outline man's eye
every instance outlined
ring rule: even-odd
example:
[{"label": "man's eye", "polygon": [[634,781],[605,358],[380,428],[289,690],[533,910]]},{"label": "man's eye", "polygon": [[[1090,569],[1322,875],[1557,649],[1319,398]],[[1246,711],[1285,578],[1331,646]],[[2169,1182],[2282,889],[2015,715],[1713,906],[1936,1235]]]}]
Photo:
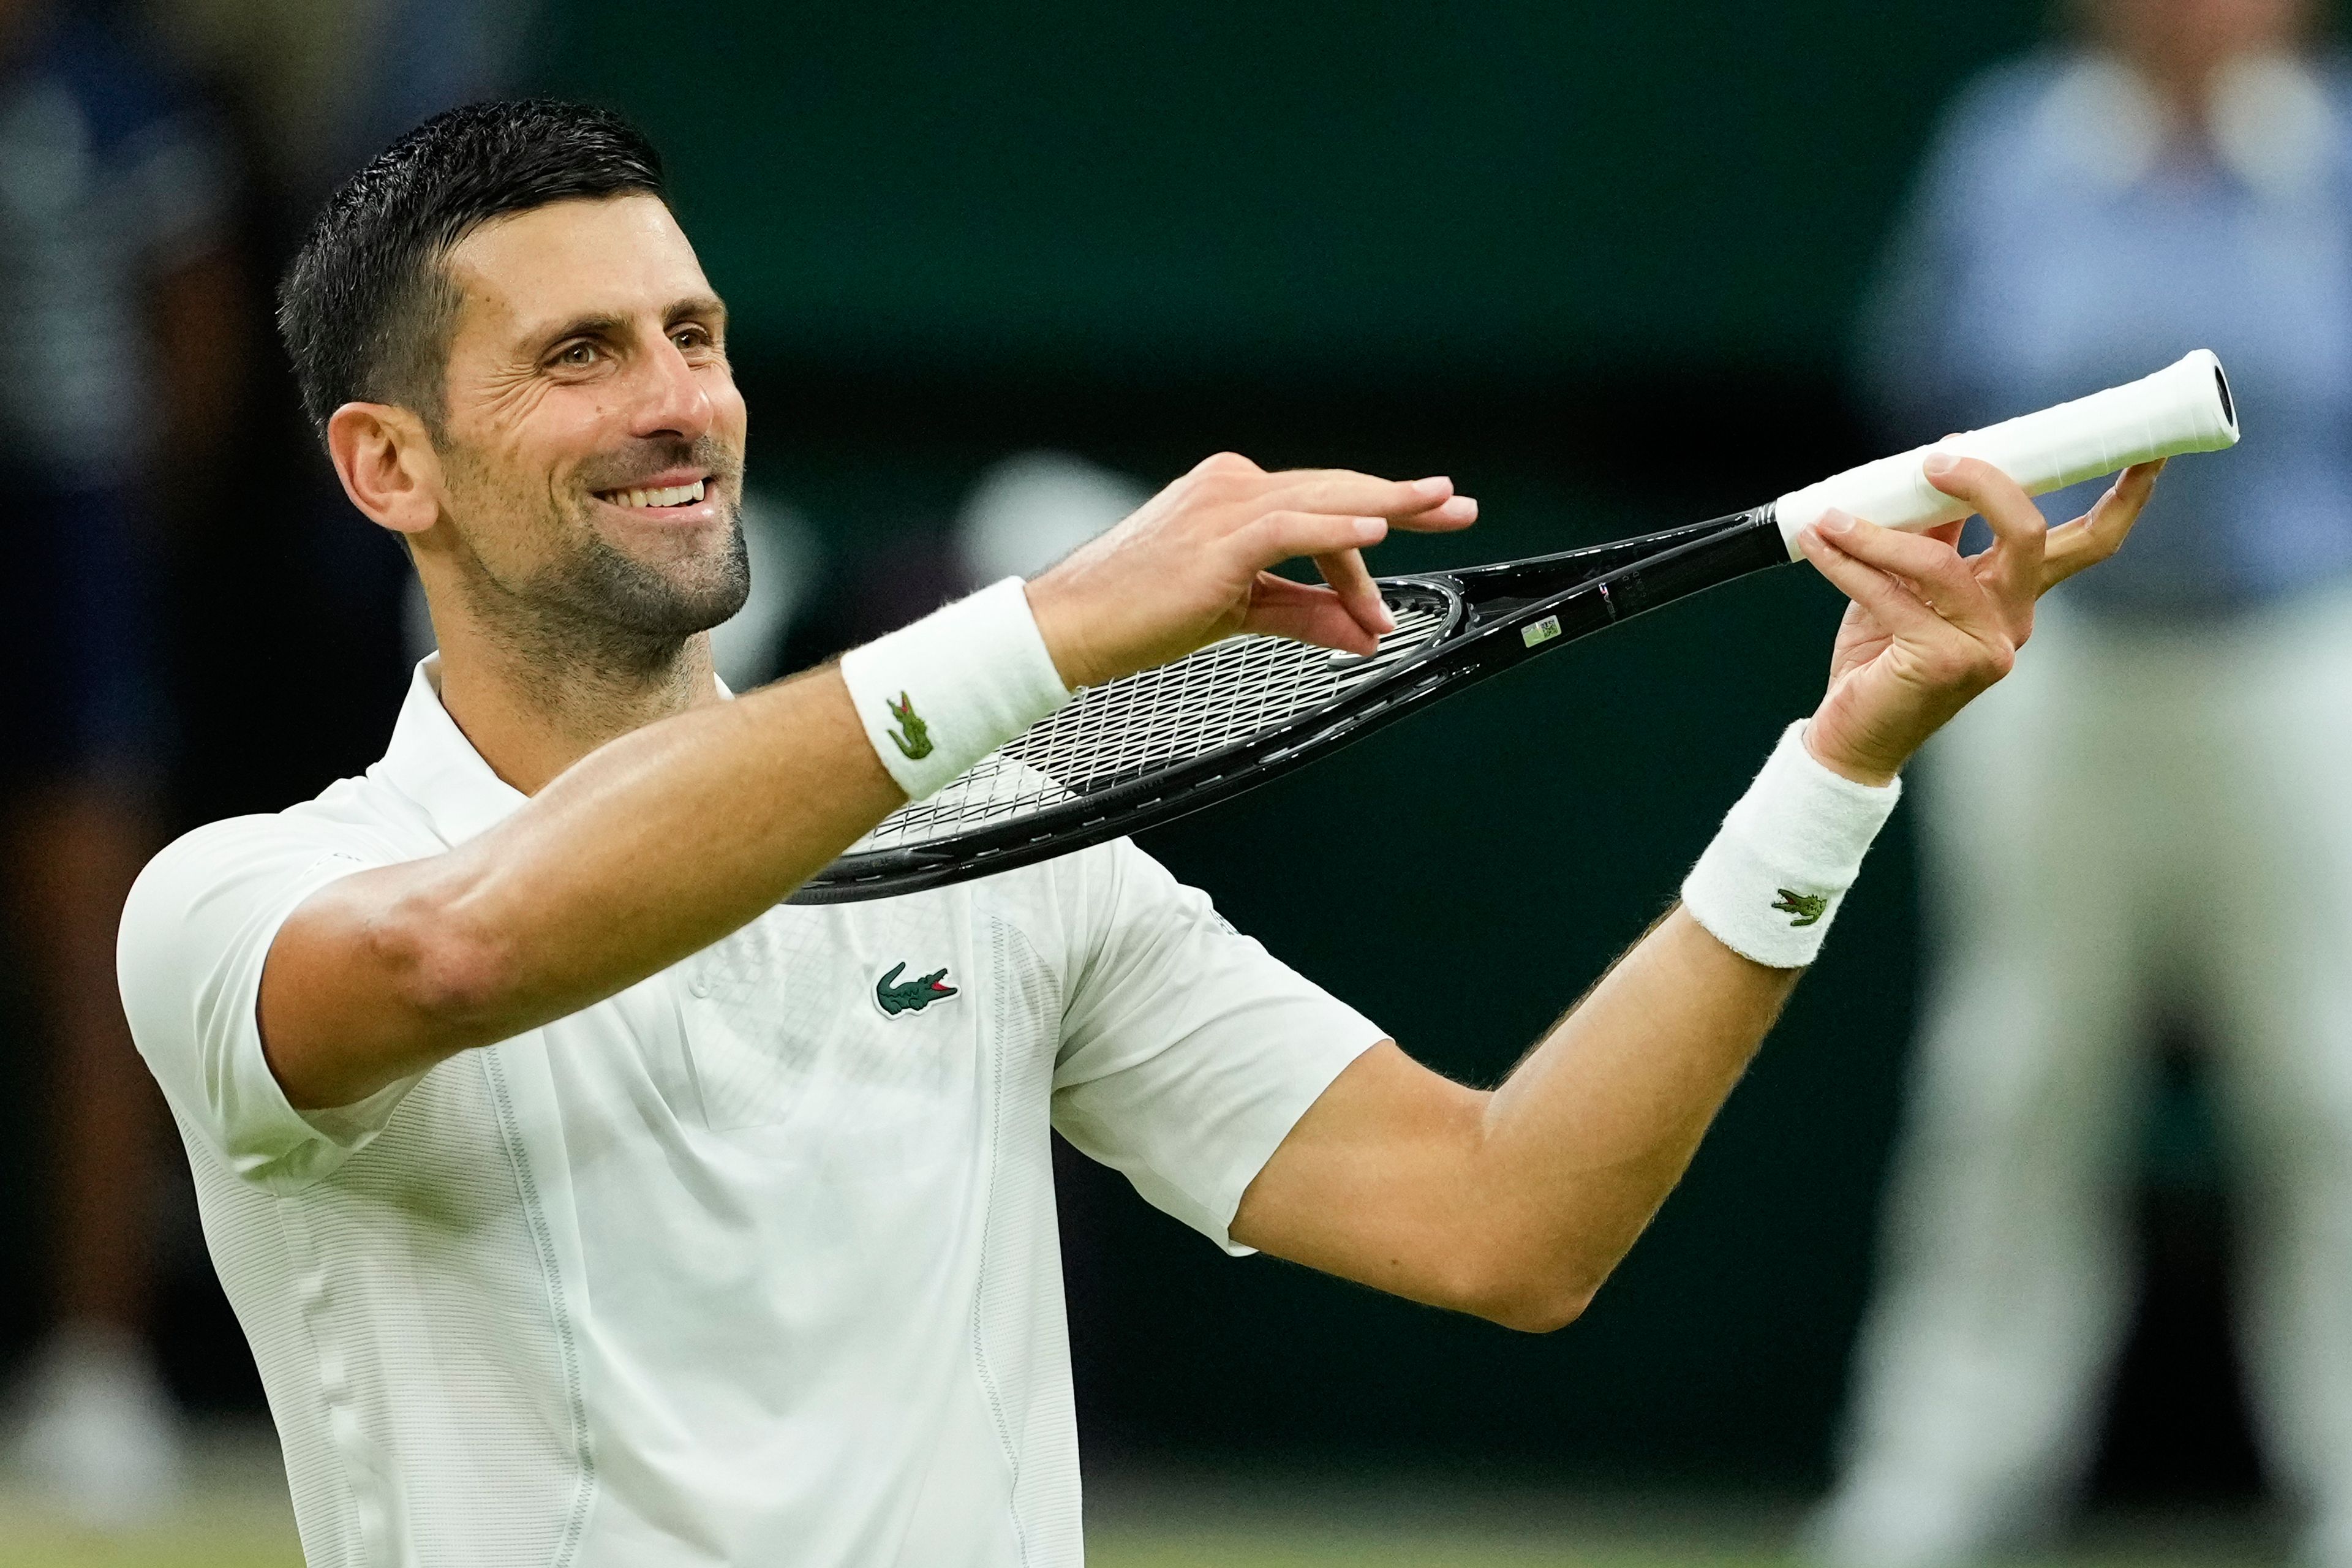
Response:
[{"label": "man's eye", "polygon": [[575,368],[583,368],[594,363],[598,356],[594,345],[584,342],[577,342],[567,346],[558,352],[557,363],[567,367]]},{"label": "man's eye", "polygon": [[707,330],[699,327],[688,327],[677,330],[673,334],[673,342],[682,350],[709,347],[712,340]]}]

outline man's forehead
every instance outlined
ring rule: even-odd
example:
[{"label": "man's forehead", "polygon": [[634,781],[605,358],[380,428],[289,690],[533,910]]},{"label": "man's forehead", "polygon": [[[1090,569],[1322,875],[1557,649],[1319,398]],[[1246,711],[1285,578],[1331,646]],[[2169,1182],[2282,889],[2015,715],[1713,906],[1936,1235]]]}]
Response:
[{"label": "man's forehead", "polygon": [[448,272],[466,298],[467,314],[481,325],[526,334],[583,317],[621,318],[665,312],[681,301],[709,300],[713,294],[691,247],[665,204],[651,195],[633,193],[610,198],[562,201],[495,218],[467,234],[448,254]]}]

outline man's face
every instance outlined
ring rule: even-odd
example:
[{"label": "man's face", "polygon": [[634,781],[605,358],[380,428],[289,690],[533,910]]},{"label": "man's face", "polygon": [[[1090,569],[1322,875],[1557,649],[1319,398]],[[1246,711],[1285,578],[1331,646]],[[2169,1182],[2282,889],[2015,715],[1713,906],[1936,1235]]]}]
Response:
[{"label": "man's face", "polygon": [[441,451],[446,487],[443,510],[473,595],[489,595],[506,608],[634,641],[679,639],[719,624],[740,607],[749,586],[739,515],[747,412],[725,356],[725,312],[666,205],[647,195],[562,202],[495,220],[470,233],[447,257],[448,274],[462,296],[447,365]]}]

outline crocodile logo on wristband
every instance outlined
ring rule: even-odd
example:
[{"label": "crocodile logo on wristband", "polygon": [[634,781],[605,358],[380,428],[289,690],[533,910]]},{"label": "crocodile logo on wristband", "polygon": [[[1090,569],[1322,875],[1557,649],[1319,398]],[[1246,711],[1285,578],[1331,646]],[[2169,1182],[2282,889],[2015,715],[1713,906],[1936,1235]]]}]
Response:
[{"label": "crocodile logo on wristband", "polygon": [[1790,923],[1792,928],[1809,927],[1818,922],[1827,910],[1829,896],[1825,894],[1808,894],[1783,888],[1779,889],[1779,899],[1770,906],[1774,910],[1792,915]]},{"label": "crocodile logo on wristband", "polygon": [[886,699],[886,706],[898,724],[898,729],[886,731],[899,752],[909,761],[919,761],[931,754],[935,745],[929,735],[927,723],[915,713],[909,694],[903,690],[896,700]]}]

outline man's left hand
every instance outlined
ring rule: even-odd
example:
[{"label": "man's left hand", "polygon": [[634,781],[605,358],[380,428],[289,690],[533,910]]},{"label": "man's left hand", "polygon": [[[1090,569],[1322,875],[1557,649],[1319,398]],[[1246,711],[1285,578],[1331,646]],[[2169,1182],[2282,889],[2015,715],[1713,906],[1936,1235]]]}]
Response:
[{"label": "man's left hand", "polygon": [[2088,514],[2053,531],[2016,482],[1982,460],[1937,455],[1927,459],[1927,476],[1938,489],[1972,505],[1992,528],[1993,545],[1971,558],[1958,553],[1959,522],[1914,535],[1832,511],[1798,538],[1806,557],[1852,600],[1835,643],[1828,690],[1806,731],[1807,748],[1827,767],[1859,783],[1888,784],[1917,748],[1973,698],[2004,676],[2031,634],[2037,601],[2054,584],[2115,553],[2151,494],[2161,461],[2127,468]]}]

